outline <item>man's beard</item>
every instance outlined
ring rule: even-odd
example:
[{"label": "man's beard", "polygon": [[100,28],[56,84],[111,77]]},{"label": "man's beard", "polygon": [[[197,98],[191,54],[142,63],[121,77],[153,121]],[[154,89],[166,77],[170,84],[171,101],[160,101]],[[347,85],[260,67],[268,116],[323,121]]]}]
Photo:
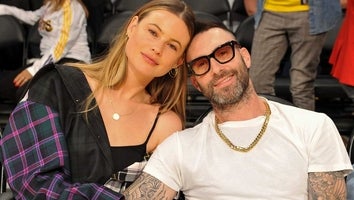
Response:
[{"label": "man's beard", "polygon": [[[229,107],[237,104],[244,98],[247,93],[249,85],[249,76],[246,70],[242,70],[238,71],[236,70],[233,70],[229,71],[224,71],[220,74],[219,75],[215,75],[211,81],[209,83],[206,88],[202,88],[202,92],[209,100],[213,106],[219,109],[225,109]],[[235,83],[226,87],[222,88],[217,91],[216,92],[213,86],[213,84],[221,78],[228,76],[230,76],[232,73],[234,78],[236,79]]]}]

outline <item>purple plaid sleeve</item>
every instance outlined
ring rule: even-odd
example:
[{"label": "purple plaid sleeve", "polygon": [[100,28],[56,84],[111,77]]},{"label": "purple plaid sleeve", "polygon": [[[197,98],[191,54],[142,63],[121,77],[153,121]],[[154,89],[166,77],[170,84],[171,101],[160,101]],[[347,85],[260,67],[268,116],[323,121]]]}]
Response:
[{"label": "purple plaid sleeve", "polygon": [[70,182],[71,178],[70,176],[69,161],[65,138],[60,125],[57,113],[47,106],[27,101],[19,104],[15,109],[11,115],[7,126],[0,141],[1,149],[1,160],[5,168],[8,183],[16,198],[17,199],[90,199],[95,200],[102,199],[107,200],[120,199],[124,199],[121,195],[101,185],[92,183],[80,184]]}]

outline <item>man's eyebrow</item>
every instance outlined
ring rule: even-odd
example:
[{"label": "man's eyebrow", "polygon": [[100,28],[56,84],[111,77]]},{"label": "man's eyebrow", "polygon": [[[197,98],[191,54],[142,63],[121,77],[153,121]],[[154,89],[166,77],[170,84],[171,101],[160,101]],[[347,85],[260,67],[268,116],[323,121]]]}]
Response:
[{"label": "man's eyebrow", "polygon": [[[162,29],[157,25],[157,24],[151,23],[148,24],[151,25],[157,28],[160,32],[164,33]],[[182,46],[182,44],[177,40],[173,38],[171,38],[172,41],[177,43],[181,48]]]}]

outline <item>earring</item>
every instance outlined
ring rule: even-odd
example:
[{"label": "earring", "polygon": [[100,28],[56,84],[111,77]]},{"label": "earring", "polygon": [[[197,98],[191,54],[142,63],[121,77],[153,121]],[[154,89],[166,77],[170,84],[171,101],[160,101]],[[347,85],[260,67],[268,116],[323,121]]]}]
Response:
[{"label": "earring", "polygon": [[171,78],[175,78],[176,77],[178,73],[178,69],[176,68],[172,68],[168,73]]}]

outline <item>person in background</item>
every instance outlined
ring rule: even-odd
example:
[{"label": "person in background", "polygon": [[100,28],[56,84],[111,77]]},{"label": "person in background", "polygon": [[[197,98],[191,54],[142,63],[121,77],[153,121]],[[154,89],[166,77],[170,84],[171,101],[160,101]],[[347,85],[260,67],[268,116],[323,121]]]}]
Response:
[{"label": "person in background", "polygon": [[[354,33],[354,0],[341,0],[341,4],[345,11],[345,16],[333,47],[331,55],[329,61],[333,66],[331,71],[331,75],[337,79],[341,83],[344,90],[348,96],[354,104],[354,59],[353,61],[354,53],[354,48],[353,50],[354,41],[353,37]],[[347,178],[348,196],[348,200],[354,199],[354,173],[351,173]]]},{"label": "person in background", "polygon": [[277,72],[280,67],[280,63],[290,45],[291,51],[290,60],[291,64],[290,71],[290,90],[292,97],[292,103],[298,107],[310,110],[315,110],[315,103],[314,82],[317,74],[317,70],[320,59],[320,55],[326,38],[326,33],[336,25],[341,20],[342,12],[339,0],[287,0],[283,1],[271,0],[258,0],[257,12],[255,15],[255,31],[252,46],[252,68],[250,68],[250,75],[255,87],[257,93],[275,95],[275,91],[274,86]]},{"label": "person in background", "polygon": [[248,15],[248,16],[252,16],[256,13],[257,9],[257,0],[243,0],[243,3],[246,11]]},{"label": "person in background", "polygon": [[17,90],[26,84],[46,63],[55,62],[53,63],[76,62],[82,62],[89,63],[91,60],[91,56],[87,38],[86,26],[88,13],[81,0],[45,0],[42,7],[34,11],[26,11],[17,7],[0,4],[0,15],[11,15],[17,18],[26,24],[33,25],[38,22],[38,31],[41,36],[40,45],[40,49],[41,57],[28,66],[19,66],[19,69],[1,72],[0,81],[1,88],[0,91],[0,98],[13,100],[14,102],[18,102],[18,95],[16,91],[22,92],[23,89]]},{"label": "person in background", "polygon": [[119,199],[123,190],[140,174],[149,156],[162,141],[169,135],[184,128],[185,114],[187,68],[183,67],[184,53],[194,32],[194,14],[185,2],[177,0],[151,0],[135,12],[114,40],[107,55],[91,64],[69,63],[64,66],[51,64],[42,68],[31,81],[27,95],[17,106],[11,115],[0,142],[1,163],[5,166],[7,181],[16,198],[23,199]]},{"label": "person in background", "polygon": [[337,79],[342,85],[344,90],[347,94],[350,99],[354,102],[354,51],[353,47],[354,41],[353,37],[354,31],[354,0],[348,0],[347,5],[343,2],[342,4],[346,9],[344,18],[340,29],[333,47],[329,61],[332,65],[331,75]]},{"label": "person in background", "polygon": [[257,95],[247,71],[251,65],[250,56],[246,48],[240,46],[232,32],[228,29],[217,24],[201,24],[195,34],[187,51],[186,62],[192,73],[190,78],[194,86],[208,98],[214,110],[208,114],[201,123],[192,128],[177,132],[166,139],[153,153],[141,176],[123,193],[127,199],[172,199],[176,192],[182,190],[186,199],[275,199],[345,199],[346,190],[344,177],[352,170],[348,154],[338,131],[333,122],[327,115],[271,101]]},{"label": "person in background", "polygon": [[229,0],[229,2],[231,9],[230,17],[231,25],[230,29],[234,31],[236,31],[240,24],[241,23],[247,18],[250,16],[253,16],[256,11],[257,5],[257,0]]}]

